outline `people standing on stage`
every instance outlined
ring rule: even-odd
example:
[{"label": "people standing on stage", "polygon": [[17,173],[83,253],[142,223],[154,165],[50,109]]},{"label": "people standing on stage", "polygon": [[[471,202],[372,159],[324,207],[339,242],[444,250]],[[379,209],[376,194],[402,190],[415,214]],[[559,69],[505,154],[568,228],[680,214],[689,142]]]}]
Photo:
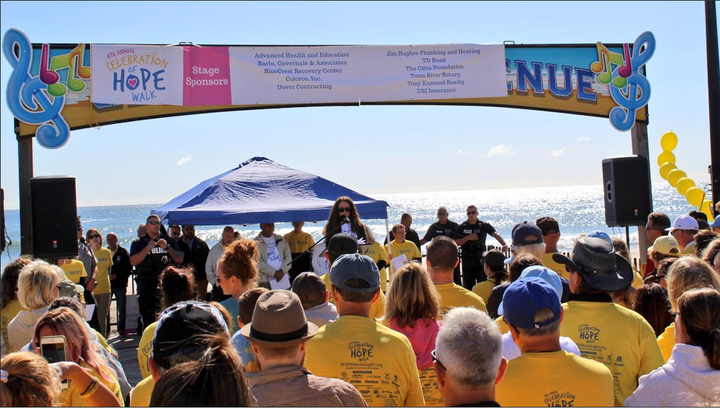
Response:
[{"label": "people standing on stage", "polygon": [[112,253],[109,249],[102,247],[102,236],[96,228],[90,228],[87,234],[87,240],[90,244],[97,261],[97,274],[96,285],[93,289],[92,294],[96,304],[96,309],[99,329],[97,331],[105,337],[108,337],[108,319],[111,297],[110,271],[113,265]]},{"label": "people standing on stage", "polygon": [[399,268],[396,268],[393,262],[393,259],[404,255],[406,262],[417,261],[415,262],[422,263],[422,255],[418,247],[413,243],[407,240],[406,239],[405,226],[402,224],[397,224],[393,226],[392,231],[395,237],[390,243],[385,246],[385,251],[387,252],[390,262],[390,282],[392,282],[392,277]]},{"label": "people standing on stage", "polygon": [[[90,245],[83,236],[83,229],[80,216],[77,216],[78,230],[78,255],[77,259],[82,262],[87,276],[86,276],[83,284],[85,288],[83,296],[86,304],[95,304],[95,301],[92,292],[96,285],[97,273],[97,261]],[[99,330],[99,324],[97,318],[97,313],[93,312],[92,318],[89,322],[93,329]]]},{"label": "people standing on stage", "polygon": [[195,225],[182,225],[182,235],[177,242],[179,248],[184,254],[183,265],[192,268],[197,288],[198,298],[202,301],[206,301],[208,282],[205,269],[210,250],[206,242],[195,235]]},{"label": "people standing on stage", "polygon": [[151,215],[146,219],[147,232],[144,236],[133,241],[130,252],[130,263],[137,268],[138,302],[144,328],[155,321],[160,305],[157,289],[159,277],[164,268],[172,263],[181,264],[183,260],[183,256],[174,240],[168,236],[160,234],[160,218],[156,215]]},{"label": "people standing on stage", "polygon": [[291,257],[291,253],[286,240],[278,234],[274,233],[275,227],[275,223],[260,223],[261,231],[255,239],[258,250],[258,267],[259,273],[257,279],[259,286],[266,288],[271,289],[270,281],[275,280],[278,284],[288,272],[290,268]]},{"label": "people standing on stage", "polygon": [[478,210],[476,206],[471,205],[466,208],[467,220],[458,227],[455,240],[457,245],[461,247],[462,282],[464,287],[469,290],[473,288],[475,284],[487,280],[483,266],[483,254],[486,250],[486,239],[488,234],[494,237],[502,246],[503,251],[507,250],[507,246],[504,240],[491,224],[478,219]]},{"label": "people standing on stage", "polygon": [[111,291],[116,300],[117,320],[117,330],[121,337],[123,336],[126,328],[125,324],[126,318],[126,297],[128,282],[132,269],[129,252],[123,247],[118,244],[118,238],[115,233],[111,232],[106,235],[107,246],[112,255],[113,266],[110,275]]},{"label": "people standing on stage", "polygon": [[308,233],[303,231],[304,222],[300,221],[292,222],[294,230],[284,235],[284,237],[288,244],[291,252],[291,256],[293,261],[289,272],[291,284],[300,273],[311,271],[311,262],[312,254],[308,250],[315,245],[313,237]]},{"label": "people standing on stage", "polygon": [[[442,236],[446,236],[454,240],[457,238],[456,235],[459,225],[457,223],[453,222],[448,219],[449,215],[447,208],[443,207],[439,207],[437,213],[438,221],[432,224],[428,229],[424,237],[420,240],[420,244],[423,245],[434,239],[435,237]],[[458,263],[453,270],[453,282],[458,285],[462,285],[460,267]]]},{"label": "people standing on stage", "polygon": [[205,268],[206,276],[208,281],[212,286],[212,292],[211,299],[218,302],[223,301],[230,297],[223,294],[223,290],[219,285],[217,281],[217,263],[222,255],[225,248],[231,244],[236,238],[235,232],[232,226],[225,226],[222,233],[221,241],[217,243],[211,248],[206,261]]},{"label": "people standing on stage", "polygon": [[168,234],[177,243],[180,238],[182,233],[181,229],[179,225],[169,225],[168,230],[167,228]]},{"label": "people standing on stage", "polygon": [[[400,220],[400,224],[404,225],[405,227],[406,236],[405,239],[412,242],[420,249],[421,245],[420,243],[420,239],[416,230],[411,227],[413,221],[412,216],[408,213],[403,213]],[[395,238],[391,230],[388,237],[386,237],[384,244],[387,244],[389,239],[391,241]]]}]

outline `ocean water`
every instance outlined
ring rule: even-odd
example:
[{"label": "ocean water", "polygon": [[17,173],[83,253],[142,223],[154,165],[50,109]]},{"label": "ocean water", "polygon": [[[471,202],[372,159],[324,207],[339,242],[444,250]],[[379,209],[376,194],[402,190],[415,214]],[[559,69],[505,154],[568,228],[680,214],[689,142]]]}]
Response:
[{"label": "ocean water", "polygon": [[[561,239],[558,245],[559,251],[570,252],[574,238],[579,234],[595,230],[602,230],[613,236],[625,237],[625,227],[610,228],[605,223],[602,185],[592,186],[555,187],[411,193],[369,195],[389,202],[388,223],[389,227],[398,222],[402,213],[407,212],[413,216],[413,227],[422,238],[430,225],[436,221],[436,209],[441,206],[448,208],[450,220],[460,223],[466,219],[465,208],[472,204],[478,207],[480,219],[491,223],[504,239],[509,242],[512,227],[519,222],[526,220],[534,222],[538,217],[551,216],[558,221],[561,232]],[[84,230],[95,227],[104,235],[114,231],[119,237],[121,245],[129,250],[131,242],[135,237],[138,224],[144,222],[152,208],[157,208],[161,204],[144,204],[140,205],[79,207],[77,212],[82,218]],[[676,189],[666,184],[656,184],[653,188],[653,209],[668,214],[671,220],[694,209]],[[5,214],[7,233],[12,242],[2,254],[2,267],[20,255],[20,243],[19,210],[7,210]],[[212,246],[220,240],[223,226],[196,226],[196,235]],[[386,235],[385,220],[362,220],[369,226],[377,240],[384,240]],[[307,220],[304,229],[317,240],[321,239],[325,220],[314,222]],[[254,238],[259,232],[259,225],[235,226],[246,237]],[[630,247],[636,258],[638,253],[638,243],[637,228],[630,227]],[[276,233],[284,234],[292,230],[291,223],[276,223]],[[499,244],[489,236],[487,244]]]}]

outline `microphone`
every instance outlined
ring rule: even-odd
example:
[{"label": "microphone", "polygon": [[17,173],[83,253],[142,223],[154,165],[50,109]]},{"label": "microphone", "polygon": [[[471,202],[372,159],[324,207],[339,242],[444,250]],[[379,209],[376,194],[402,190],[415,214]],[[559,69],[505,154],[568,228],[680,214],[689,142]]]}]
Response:
[{"label": "microphone", "polygon": [[341,221],[343,223],[350,223],[350,221],[348,217],[346,216],[342,216]]}]

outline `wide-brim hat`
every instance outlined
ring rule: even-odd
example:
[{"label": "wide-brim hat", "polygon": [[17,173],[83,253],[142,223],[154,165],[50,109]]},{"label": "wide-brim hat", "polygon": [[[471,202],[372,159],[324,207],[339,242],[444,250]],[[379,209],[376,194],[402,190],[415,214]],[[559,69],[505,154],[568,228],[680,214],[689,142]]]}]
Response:
[{"label": "wide-brim hat", "polygon": [[285,290],[272,290],[263,293],[258,299],[253,314],[252,321],[241,329],[241,334],[255,344],[273,348],[280,348],[300,344],[305,342],[317,334],[319,328],[314,323],[307,321],[300,299],[295,293]]},{"label": "wide-brim hat", "polygon": [[579,237],[572,251],[570,259],[559,253],[553,254],[553,261],[567,265],[572,270],[578,272],[591,287],[604,292],[615,292],[627,287],[631,284],[635,276],[631,265],[627,260],[615,252],[613,246],[602,238],[586,237]]}]

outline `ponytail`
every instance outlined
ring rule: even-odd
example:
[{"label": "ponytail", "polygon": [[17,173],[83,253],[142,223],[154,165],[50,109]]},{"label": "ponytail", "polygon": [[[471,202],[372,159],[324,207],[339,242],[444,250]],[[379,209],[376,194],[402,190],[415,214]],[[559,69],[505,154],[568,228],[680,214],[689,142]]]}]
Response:
[{"label": "ponytail", "polygon": [[706,288],[691,290],[685,293],[679,298],[678,302],[680,317],[684,329],[691,341],[690,343],[701,347],[711,367],[716,370],[720,370],[720,292],[714,289]]}]

